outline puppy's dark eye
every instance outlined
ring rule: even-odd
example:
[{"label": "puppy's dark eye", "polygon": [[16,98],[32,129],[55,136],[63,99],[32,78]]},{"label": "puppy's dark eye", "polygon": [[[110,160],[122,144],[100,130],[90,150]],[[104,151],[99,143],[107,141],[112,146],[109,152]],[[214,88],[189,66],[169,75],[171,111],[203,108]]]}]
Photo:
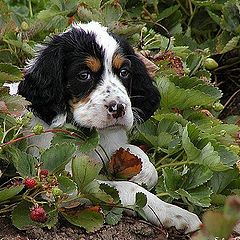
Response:
[{"label": "puppy's dark eye", "polygon": [[78,75],[78,79],[82,81],[87,81],[91,79],[91,73],[89,71],[85,70],[83,71],[81,71]]},{"label": "puppy's dark eye", "polygon": [[122,68],[119,73],[119,76],[124,79],[128,78],[130,74],[129,70],[125,68]]}]

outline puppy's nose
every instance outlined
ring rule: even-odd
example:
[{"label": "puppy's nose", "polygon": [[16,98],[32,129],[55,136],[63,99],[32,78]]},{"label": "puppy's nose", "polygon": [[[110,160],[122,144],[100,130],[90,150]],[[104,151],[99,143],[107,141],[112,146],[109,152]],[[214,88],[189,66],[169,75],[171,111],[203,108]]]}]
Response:
[{"label": "puppy's nose", "polygon": [[122,117],[125,113],[125,104],[121,103],[117,103],[115,100],[111,100],[113,101],[110,101],[107,107],[108,109],[108,111],[111,115],[112,113],[113,118],[117,118]]}]

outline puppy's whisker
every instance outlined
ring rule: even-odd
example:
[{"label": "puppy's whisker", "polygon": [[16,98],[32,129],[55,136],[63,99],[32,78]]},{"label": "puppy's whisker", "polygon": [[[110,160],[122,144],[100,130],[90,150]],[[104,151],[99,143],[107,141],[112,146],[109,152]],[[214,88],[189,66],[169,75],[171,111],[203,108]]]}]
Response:
[{"label": "puppy's whisker", "polygon": [[129,96],[130,99],[135,98],[144,98],[144,96],[140,95],[136,95],[134,96]]}]

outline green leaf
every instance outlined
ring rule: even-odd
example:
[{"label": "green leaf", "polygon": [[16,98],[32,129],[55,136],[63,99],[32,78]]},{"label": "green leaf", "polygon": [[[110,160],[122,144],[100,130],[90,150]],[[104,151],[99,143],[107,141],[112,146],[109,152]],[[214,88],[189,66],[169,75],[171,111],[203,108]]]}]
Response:
[{"label": "green leaf", "polygon": [[200,165],[196,165],[192,167],[191,167],[187,173],[183,177],[185,180],[182,185],[181,187],[187,190],[192,189],[193,189],[202,185],[211,179],[213,175],[213,172],[206,166]]},{"label": "green leaf", "polygon": [[195,77],[193,77],[189,78],[188,76],[182,77],[174,76],[170,76],[169,79],[177,86],[184,89],[194,90],[198,90],[210,96],[216,100],[214,101],[216,101],[222,97],[222,92],[218,88],[208,84],[199,78]]},{"label": "green leaf", "polygon": [[96,179],[102,167],[100,163],[95,161],[87,156],[85,155],[83,155],[79,157],[73,159],[72,167],[73,177],[74,183],[75,181],[80,191],[84,189],[87,185],[95,179]]},{"label": "green leaf", "polygon": [[40,158],[40,162],[43,162],[42,169],[46,169],[51,173],[56,173],[64,169],[65,165],[71,161],[73,157],[73,155],[76,150],[76,146],[70,143],[62,143],[64,144],[59,144],[53,145],[48,149],[44,151]]},{"label": "green leaf", "polygon": [[101,5],[102,0],[81,0],[80,3],[84,3],[88,5],[87,6],[92,8],[99,9]]},{"label": "green leaf", "polygon": [[239,174],[237,170],[235,169],[231,169],[223,172],[216,172],[214,173],[212,178],[210,182],[210,185],[214,193],[219,193],[223,192],[226,187],[232,182],[236,179],[238,178]]},{"label": "green leaf", "polygon": [[124,214],[122,214],[124,210],[123,208],[119,208],[115,207],[110,210],[105,210],[103,211],[105,216],[105,220],[107,224],[112,225],[116,225],[121,219],[123,215]]},{"label": "green leaf", "polygon": [[120,200],[118,191],[114,187],[110,186],[109,185],[105,183],[101,183],[100,185],[100,189],[104,191],[106,193],[112,197],[115,203],[120,203]]},{"label": "green leaf", "polygon": [[195,205],[203,207],[209,207],[211,202],[211,198],[210,197],[212,193],[212,192],[209,187],[208,189],[206,186],[200,186],[200,187],[187,191],[183,189],[181,189],[177,190],[177,193],[183,197],[188,199],[188,201]]},{"label": "green leaf", "polygon": [[18,81],[22,79],[23,77],[23,75],[21,71],[18,67],[13,65],[9,63],[0,63],[0,82],[14,81],[18,80]]},{"label": "green leaf", "polygon": [[[196,126],[192,124],[188,124],[184,129],[182,137],[182,145],[187,155],[189,161],[209,167],[212,171],[224,171],[230,169],[230,167],[223,163],[218,153],[214,148],[211,143],[206,140],[202,139],[200,141],[199,130]],[[202,148],[201,144],[202,145],[203,143],[204,147]],[[194,145],[195,142],[197,146]],[[199,148],[196,147],[198,146]]]},{"label": "green leaf", "polygon": [[12,158],[11,158],[16,169],[22,177],[31,177],[36,176],[37,173],[36,166],[38,162],[36,158],[31,155],[24,152],[17,148],[11,147],[9,147],[9,153],[10,153]]},{"label": "green leaf", "polygon": [[59,187],[64,193],[69,194],[70,194],[74,193],[77,189],[77,187],[76,183],[75,183],[69,178],[65,176],[58,176],[57,179],[58,179]]},{"label": "green leaf", "polygon": [[163,171],[164,183],[166,191],[173,197],[176,198],[180,197],[176,193],[175,191],[179,189],[179,185],[181,182],[181,176],[178,172],[178,171],[172,168],[164,168]]},{"label": "green leaf", "polygon": [[196,89],[184,89],[177,86],[172,82],[168,79],[162,77],[158,79],[157,80],[158,87],[161,95],[161,108],[172,109],[170,108],[186,109],[190,107],[197,106],[204,106],[212,103],[215,102],[215,97],[211,96],[200,90]]},{"label": "green leaf", "polygon": [[87,208],[88,209],[78,210],[71,214],[70,213],[62,212],[62,214],[68,221],[74,225],[85,228],[87,232],[92,232],[97,230],[101,228],[104,222],[103,214],[99,212],[97,212]]},{"label": "green leaf", "polygon": [[81,193],[83,193],[85,197],[86,197],[91,200],[95,203],[101,201],[99,202],[112,203],[114,202],[114,200],[111,195],[107,194],[105,191],[100,188],[100,184],[96,181],[98,180],[93,180],[81,190]]},{"label": "green leaf", "polygon": [[137,192],[135,198],[136,196],[135,205],[139,208],[143,208],[147,203],[147,198],[145,194],[141,192]]},{"label": "green leaf", "polygon": [[82,143],[81,143],[79,147],[79,151],[83,152],[84,153],[89,152],[94,149],[98,146],[100,137],[99,136],[98,132],[95,130],[93,131],[92,131],[90,136],[88,136],[86,140]]},{"label": "green leaf", "polygon": [[21,201],[14,209],[12,213],[12,222],[15,227],[21,230],[25,230],[30,227],[36,226],[41,227],[45,227],[52,228],[57,222],[58,215],[57,211],[54,207],[50,207],[47,205],[43,205],[44,208],[48,215],[48,219],[47,222],[43,223],[39,223],[35,222],[30,219],[30,209],[33,207],[32,203],[25,201]]},{"label": "green leaf", "polygon": [[240,12],[239,3],[232,1],[227,1],[224,5],[223,9],[222,10],[223,18],[221,22],[221,27],[226,30],[230,32],[239,33],[240,17]]},{"label": "green leaf", "polygon": [[2,202],[6,200],[10,199],[15,196],[19,193],[21,192],[24,187],[23,185],[18,185],[20,186],[13,186],[9,188],[0,189],[0,202]]},{"label": "green leaf", "polygon": [[236,48],[239,42],[240,38],[240,36],[234,36],[236,37],[232,37],[232,38],[225,46],[220,53],[222,54],[230,51]]},{"label": "green leaf", "polygon": [[179,6],[180,5],[174,5],[170,7],[163,10],[163,11],[158,14],[158,21],[159,21],[170,16],[171,15],[177,10],[178,10]]},{"label": "green leaf", "polygon": [[107,26],[112,24],[120,19],[123,13],[123,10],[121,6],[117,1],[112,1],[114,2],[107,2],[102,6],[100,10],[101,12],[101,17],[103,25]]}]

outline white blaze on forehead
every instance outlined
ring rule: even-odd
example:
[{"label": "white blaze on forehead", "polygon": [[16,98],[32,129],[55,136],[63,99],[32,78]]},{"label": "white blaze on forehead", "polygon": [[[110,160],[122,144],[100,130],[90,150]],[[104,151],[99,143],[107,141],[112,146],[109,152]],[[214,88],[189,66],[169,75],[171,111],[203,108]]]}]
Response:
[{"label": "white blaze on forehead", "polygon": [[96,41],[99,46],[101,46],[105,53],[105,65],[107,68],[107,66],[111,68],[112,66],[112,59],[114,54],[117,50],[119,46],[116,40],[107,32],[107,28],[101,25],[97,22],[92,21],[92,22],[85,24],[73,24],[73,27],[81,28],[82,29],[86,32],[95,34],[96,38]]}]

